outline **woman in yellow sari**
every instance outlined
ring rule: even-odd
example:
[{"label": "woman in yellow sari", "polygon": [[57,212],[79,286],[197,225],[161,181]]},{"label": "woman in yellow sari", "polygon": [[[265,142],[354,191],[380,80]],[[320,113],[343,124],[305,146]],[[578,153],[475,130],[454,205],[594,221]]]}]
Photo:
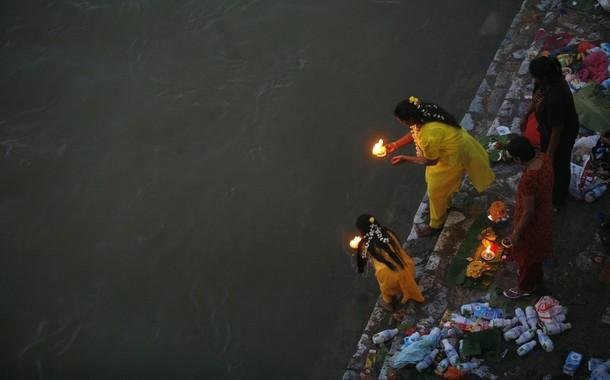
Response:
[{"label": "woman in yellow sari", "polygon": [[417,156],[396,155],[391,161],[394,165],[405,162],[409,162],[426,166],[425,176],[429,201],[430,215],[429,227],[420,229],[418,236],[425,236],[440,231],[444,222],[453,194],[458,191],[464,174],[469,176],[476,190],[481,192],[488,188],[496,177],[490,167],[488,155],[484,148],[465,130],[459,125],[454,117],[437,105],[430,103],[421,103],[414,96],[397,104],[394,114],[400,124],[411,129],[409,133],[397,140],[386,145],[386,149],[390,153],[401,147],[411,143],[415,143]]},{"label": "woman in yellow sari", "polygon": [[412,299],[418,302],[423,302],[424,298],[415,280],[415,266],[413,261],[404,249],[395,233],[382,225],[371,215],[362,214],[356,221],[356,226],[361,233],[362,239],[357,248],[357,260],[358,272],[362,273],[369,260],[375,269],[375,274],[382,297],[380,304],[384,309],[391,311],[394,297],[401,295],[401,303],[405,304],[408,300]]}]

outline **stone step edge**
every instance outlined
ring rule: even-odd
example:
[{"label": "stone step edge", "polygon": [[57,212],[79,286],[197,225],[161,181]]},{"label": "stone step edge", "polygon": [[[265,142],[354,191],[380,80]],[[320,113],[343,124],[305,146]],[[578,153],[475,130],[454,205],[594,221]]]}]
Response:
[{"label": "stone step edge", "polygon": [[[354,378],[350,376],[359,376],[356,369],[359,365],[352,365],[356,363],[361,363],[362,359],[366,352],[372,344],[370,334],[374,326],[378,325],[384,317],[386,313],[379,305],[379,299],[370,316],[363,333],[358,342],[356,352],[353,354],[346,371],[343,376],[343,380],[349,380]],[[522,17],[528,3],[532,1],[538,1],[537,7],[541,12],[548,11],[541,24],[546,24],[550,23],[552,12],[549,11],[555,8],[560,4],[560,0],[524,0],[520,9],[515,16],[504,38],[499,46],[498,51],[507,47],[512,41],[512,32],[519,24],[522,21]],[[471,112],[477,101],[480,101],[483,92],[488,90],[486,78],[494,73],[495,67],[495,62],[492,62],[488,68],[486,74],[472,100],[468,112],[467,111],[459,124],[469,126],[468,130],[473,130],[472,119]],[[424,216],[428,207],[427,194],[424,195],[414,216],[412,227],[406,241],[417,239],[416,225],[421,223],[425,218]],[[441,236],[444,236],[442,231],[430,256],[426,264],[426,271],[433,267],[437,266],[440,259],[436,253]],[[528,64],[532,56],[530,52],[534,47],[530,46],[519,69],[519,73]],[[387,371],[389,367],[389,363],[386,358],[378,379],[383,380],[387,380]],[[400,339],[394,339],[390,353],[394,352],[401,346]],[[486,133],[488,135],[495,132],[495,128],[499,125],[499,119],[496,115],[494,122],[498,120],[497,125],[492,125]],[[511,89],[515,89],[517,85],[513,79],[507,94],[511,93]],[[505,98],[502,104],[503,106],[507,99]]]}]

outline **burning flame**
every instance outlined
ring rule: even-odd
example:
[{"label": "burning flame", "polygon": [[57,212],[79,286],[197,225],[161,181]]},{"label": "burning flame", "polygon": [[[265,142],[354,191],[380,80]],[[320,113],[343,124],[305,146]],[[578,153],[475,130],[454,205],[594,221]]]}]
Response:
[{"label": "burning flame", "polygon": [[492,260],[496,255],[494,251],[492,250],[491,245],[487,245],[487,246],[485,250],[481,255],[481,257],[485,260]]},{"label": "burning flame", "polygon": [[362,239],[360,236],[355,236],[350,242],[349,244],[351,248],[356,249],[358,248],[358,245]]},{"label": "burning flame", "polygon": [[372,150],[372,154],[378,157],[385,157],[387,153],[383,141],[383,139],[380,139],[374,146]]}]

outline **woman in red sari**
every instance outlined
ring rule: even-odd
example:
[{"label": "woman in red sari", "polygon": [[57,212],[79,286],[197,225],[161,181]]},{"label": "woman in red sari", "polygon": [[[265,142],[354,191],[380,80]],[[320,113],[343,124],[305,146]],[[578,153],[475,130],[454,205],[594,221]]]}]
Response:
[{"label": "woman in red sari", "polygon": [[522,164],[525,168],[520,180],[516,196],[516,206],[513,230],[510,239],[513,245],[513,256],[518,265],[518,282],[516,287],[505,290],[503,294],[508,298],[514,299],[529,295],[542,281],[543,277],[542,264],[551,255],[553,243],[553,168],[549,157],[543,153],[536,153],[533,147],[525,137],[517,137],[508,144],[507,149],[517,163]]}]

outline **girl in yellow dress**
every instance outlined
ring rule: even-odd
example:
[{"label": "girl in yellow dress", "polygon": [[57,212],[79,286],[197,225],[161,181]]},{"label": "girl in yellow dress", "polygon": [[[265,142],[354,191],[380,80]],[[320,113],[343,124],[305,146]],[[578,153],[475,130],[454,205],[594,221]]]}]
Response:
[{"label": "girl in yellow dress", "polygon": [[415,266],[413,261],[403,248],[395,233],[382,225],[371,215],[362,214],[356,221],[356,226],[361,233],[362,239],[357,248],[357,264],[359,273],[363,273],[366,264],[370,261],[375,269],[375,275],[378,282],[382,297],[380,304],[384,309],[391,311],[393,301],[395,296],[402,295],[401,302],[403,304],[412,299],[418,302],[423,302],[424,298],[415,280]]},{"label": "girl in yellow dress", "polygon": [[453,194],[458,191],[464,174],[468,175],[477,191],[482,192],[490,186],[496,177],[490,167],[488,154],[482,146],[465,130],[459,125],[454,117],[437,105],[430,103],[420,103],[416,97],[411,97],[407,100],[401,101],[395,108],[394,115],[401,125],[408,127],[411,131],[399,139],[386,145],[386,150],[390,153],[401,147],[414,142],[416,147],[417,156],[398,155],[392,158],[391,162],[395,165],[405,162],[410,162],[426,166],[425,176],[429,201],[430,215],[429,227],[421,229],[418,233],[419,236],[425,236],[440,231],[444,222]]}]

